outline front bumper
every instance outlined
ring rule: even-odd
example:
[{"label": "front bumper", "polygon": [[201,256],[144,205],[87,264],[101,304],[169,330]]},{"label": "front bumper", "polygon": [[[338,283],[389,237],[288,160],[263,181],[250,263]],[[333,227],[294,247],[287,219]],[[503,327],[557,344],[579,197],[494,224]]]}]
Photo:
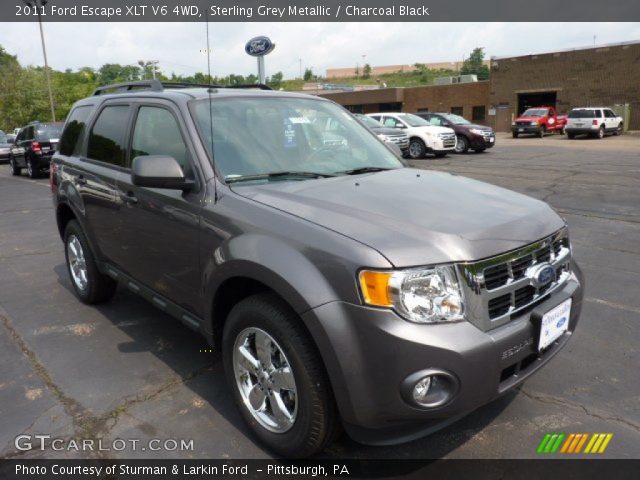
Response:
[{"label": "front bumper", "polygon": [[[337,302],[329,303],[306,312],[303,317],[318,345],[328,371],[345,428],[352,438],[365,444],[394,444],[412,440],[443,427],[514,388],[548,362],[567,342],[577,325],[583,296],[582,275],[574,263],[574,273],[564,287],[526,313],[495,329],[484,332],[468,322],[431,325],[419,325],[401,319],[391,311]],[[420,408],[405,401],[400,393],[403,382],[410,374],[430,368],[443,370],[455,376],[459,387],[453,398],[443,406],[430,409]],[[540,316],[568,298],[573,299],[568,332],[542,353],[537,352],[539,329],[536,323]]]},{"label": "front bumper", "polygon": [[470,148],[475,149],[481,148],[482,149],[492,148],[495,144],[495,133],[491,133],[493,134],[487,136],[479,135],[472,135],[470,142]]},{"label": "front bumper", "polygon": [[541,129],[540,125],[526,125],[528,126],[522,125],[516,125],[511,127],[511,131],[514,133],[523,134],[540,134],[541,130]]}]

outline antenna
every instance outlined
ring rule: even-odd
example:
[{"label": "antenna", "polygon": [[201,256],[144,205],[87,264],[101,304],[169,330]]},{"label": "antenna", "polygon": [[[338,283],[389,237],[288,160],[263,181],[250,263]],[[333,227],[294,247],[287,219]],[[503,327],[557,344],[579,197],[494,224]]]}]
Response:
[{"label": "antenna", "polygon": [[[213,181],[214,191],[214,202],[217,202],[217,176],[215,158],[214,150],[213,131],[212,97],[212,89],[208,88],[209,105],[210,127],[211,155],[214,177]],[[206,22],[206,37],[207,59],[207,64],[208,82],[210,86],[212,84],[210,52],[209,27],[208,16]]]}]

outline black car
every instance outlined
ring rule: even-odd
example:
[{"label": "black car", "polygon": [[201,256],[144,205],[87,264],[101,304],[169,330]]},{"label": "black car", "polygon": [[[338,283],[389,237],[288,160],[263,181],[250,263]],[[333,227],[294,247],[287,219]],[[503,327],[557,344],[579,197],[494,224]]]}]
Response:
[{"label": "black car", "polygon": [[428,120],[432,125],[449,127],[455,131],[457,139],[455,151],[458,153],[465,153],[470,149],[477,152],[481,152],[495,145],[495,134],[492,128],[486,126],[474,124],[470,122],[461,116],[449,113],[429,112],[419,112],[414,114]]},{"label": "black car", "polygon": [[266,446],[283,457],[307,456],[321,451],[343,428],[355,440],[375,444],[401,443],[436,430],[515,388],[546,364],[574,337],[583,298],[581,271],[573,260],[566,222],[546,203],[496,186],[444,172],[409,168],[344,108],[325,98],[264,88],[178,87],[153,81],[104,87],[72,106],[51,167],[50,179],[55,213],[72,288],[82,303],[96,304],[113,298],[118,282],[204,336],[220,353],[229,391],[249,429]]},{"label": "black car", "polygon": [[409,148],[410,141],[407,134],[395,128],[386,127],[371,117],[361,114],[354,114],[354,116],[364,124],[368,128],[374,132],[380,139],[386,143],[391,143],[397,145],[403,156],[407,156]]},{"label": "black car", "polygon": [[10,147],[9,160],[12,175],[21,175],[22,169],[26,168],[30,178],[36,178],[40,176],[41,172],[48,170],[51,159],[57,147],[63,124],[62,122],[54,123],[32,122],[20,130],[14,142]]},{"label": "black car", "polygon": [[9,158],[10,148],[12,144],[11,138],[6,134],[0,130],[0,162],[5,163]]}]

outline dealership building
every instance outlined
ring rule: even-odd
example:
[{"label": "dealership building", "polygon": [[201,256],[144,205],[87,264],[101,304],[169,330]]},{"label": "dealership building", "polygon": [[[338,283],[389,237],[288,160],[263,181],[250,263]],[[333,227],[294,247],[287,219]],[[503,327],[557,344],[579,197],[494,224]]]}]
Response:
[{"label": "dealership building", "polygon": [[416,112],[425,111],[457,113],[474,122],[492,126],[498,131],[509,131],[512,119],[527,108],[540,105],[553,105],[562,114],[575,107],[598,106],[611,106],[625,118],[625,129],[640,130],[640,41],[514,57],[492,57],[490,64],[490,80],[477,82],[397,88],[385,88],[347,92],[319,92],[318,94],[331,99],[345,106],[353,112],[368,113],[383,111],[395,111]]}]

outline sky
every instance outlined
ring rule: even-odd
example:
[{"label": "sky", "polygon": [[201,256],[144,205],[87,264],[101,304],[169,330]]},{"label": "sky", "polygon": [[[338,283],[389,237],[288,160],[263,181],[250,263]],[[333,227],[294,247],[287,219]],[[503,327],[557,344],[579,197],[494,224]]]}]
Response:
[{"label": "sky", "polygon": [[[534,54],[603,44],[640,40],[640,23],[209,23],[212,70],[212,76],[256,73],[256,59],[244,54],[244,45],[250,37],[267,34],[277,46],[266,59],[267,76],[282,70],[285,78],[299,77],[300,68],[311,68],[315,74],[324,75],[326,69],[332,67],[354,67],[358,64],[380,65],[459,61],[476,47],[485,47],[486,58]],[[75,69],[85,66],[97,68],[106,63],[137,64],[138,60],[158,60],[160,70],[165,74],[190,74],[206,71],[206,23],[52,23],[44,23],[45,36],[50,67],[58,70]],[[10,53],[16,55],[23,65],[43,65],[38,24],[34,23],[1,23],[0,44]]]}]

